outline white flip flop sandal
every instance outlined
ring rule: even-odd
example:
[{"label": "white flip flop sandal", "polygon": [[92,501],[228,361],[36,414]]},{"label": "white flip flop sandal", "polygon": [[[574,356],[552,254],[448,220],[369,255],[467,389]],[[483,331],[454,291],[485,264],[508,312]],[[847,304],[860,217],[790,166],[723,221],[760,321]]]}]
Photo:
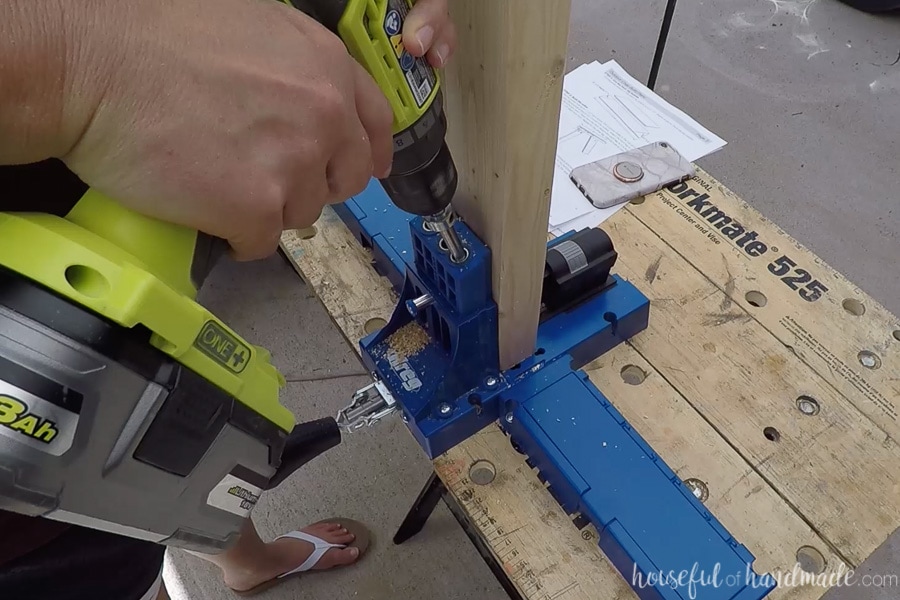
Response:
[{"label": "white flip flop sandal", "polygon": [[[277,537],[276,539],[291,538],[308,542],[314,546],[313,552],[301,565],[270,580],[264,582],[246,591],[232,590],[236,595],[244,597],[258,594],[289,580],[311,573],[320,572],[330,572],[340,568],[357,564],[369,548],[371,544],[371,534],[365,525],[351,519],[335,518],[321,521],[310,525],[316,525],[322,523],[339,523],[342,527],[355,536],[354,541],[349,544],[335,544],[329,543],[314,535],[301,531],[292,531]],[[325,569],[318,571],[313,571],[314,567],[331,548],[350,548],[352,547],[359,548],[359,558],[349,565],[338,565],[330,569]]]}]

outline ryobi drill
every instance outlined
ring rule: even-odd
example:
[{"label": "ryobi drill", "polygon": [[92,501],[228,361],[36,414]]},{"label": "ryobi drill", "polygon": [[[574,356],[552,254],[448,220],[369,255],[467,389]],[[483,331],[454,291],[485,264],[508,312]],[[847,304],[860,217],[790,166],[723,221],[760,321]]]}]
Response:
[{"label": "ryobi drill", "polygon": [[[80,199],[50,212],[0,212],[0,509],[35,515],[208,553],[220,551],[232,544],[263,490],[274,487],[307,461],[341,442],[341,433],[333,417],[299,425],[277,398],[284,381],[264,349],[250,344],[195,301],[199,288],[227,243],[196,232],[138,214],[90,189]],[[445,128],[437,76],[427,65],[404,52],[398,38],[409,4],[404,0],[352,0],[299,6],[332,27],[388,95],[395,110],[395,172],[383,183],[400,208],[428,218],[443,235],[451,255],[464,256],[450,221],[449,205],[456,186],[456,173],[443,140]],[[38,198],[41,205],[54,204],[53,198]]]},{"label": "ryobi drill", "polygon": [[457,190],[458,180],[457,170],[445,140],[447,126],[439,75],[424,58],[415,58],[406,50],[402,41],[403,24],[412,4],[411,0],[282,0],[310,15],[340,37],[350,53],[374,79],[391,104],[394,116],[393,130],[394,154],[392,174],[381,182],[387,194],[398,208],[421,217],[440,235],[451,258],[457,263],[466,260],[465,250],[453,226],[452,200]]}]

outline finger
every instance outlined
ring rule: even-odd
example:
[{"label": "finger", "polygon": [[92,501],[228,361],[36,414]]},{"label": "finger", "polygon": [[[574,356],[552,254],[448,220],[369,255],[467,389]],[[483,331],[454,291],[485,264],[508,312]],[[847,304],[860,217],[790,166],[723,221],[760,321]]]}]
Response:
[{"label": "finger", "polygon": [[280,216],[279,218],[270,220],[266,226],[251,231],[243,230],[233,236],[229,236],[227,239],[231,247],[231,257],[238,261],[248,261],[259,260],[269,257],[277,251],[283,229]]},{"label": "finger", "polygon": [[211,210],[209,214],[220,222],[215,231],[210,233],[227,240],[231,247],[231,254],[234,259],[240,261],[251,261],[265,258],[276,252],[282,231],[282,214],[284,187],[280,182],[265,175],[261,170],[251,169],[251,175],[239,179],[232,174],[228,181],[229,185],[223,188],[222,201],[217,210]]},{"label": "finger", "polygon": [[342,202],[364,190],[373,174],[373,162],[369,137],[358,118],[353,114],[347,131],[328,164],[326,170],[326,179],[328,187],[327,203]]},{"label": "finger", "polygon": [[356,87],[355,96],[356,106],[360,121],[365,131],[372,161],[372,169],[368,175],[379,178],[385,178],[390,174],[393,158],[393,112],[389,103],[384,94],[374,81],[362,67],[357,64],[355,71],[356,75]]},{"label": "finger", "polygon": [[327,180],[327,172],[325,167],[321,167],[317,170],[310,168],[297,169],[298,178],[302,173],[302,178],[295,181],[286,197],[282,216],[283,228],[300,230],[311,227],[319,219],[323,206],[331,201],[331,194]]},{"label": "finger", "polygon": [[457,32],[454,24],[451,21],[442,31],[440,35],[426,55],[428,61],[433,67],[442,68],[448,63],[456,48],[458,41]]},{"label": "finger", "polygon": [[447,0],[417,0],[405,21],[403,31],[403,42],[405,47],[413,56],[420,57],[425,55],[439,37],[450,20]]},{"label": "finger", "polygon": [[322,208],[332,200],[329,197],[320,203],[293,203],[286,205],[284,213],[283,230],[296,230],[299,232],[308,232],[318,220],[321,216]]}]

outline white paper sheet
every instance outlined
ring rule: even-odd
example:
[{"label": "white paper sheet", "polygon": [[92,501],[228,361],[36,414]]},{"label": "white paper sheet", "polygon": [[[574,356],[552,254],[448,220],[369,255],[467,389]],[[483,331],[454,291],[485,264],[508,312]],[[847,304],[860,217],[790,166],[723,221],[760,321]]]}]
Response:
[{"label": "white paper sheet", "polygon": [[667,141],[689,160],[694,161],[723,147],[726,142],[703,127],[693,119],[661,98],[631,76],[614,60],[603,64],[597,62],[581,65],[566,76],[560,115],[558,144],[552,192],[549,229],[557,235],[569,230],[597,226],[621,208],[597,209],[580,193],[568,177],[573,168],[654,142]]}]

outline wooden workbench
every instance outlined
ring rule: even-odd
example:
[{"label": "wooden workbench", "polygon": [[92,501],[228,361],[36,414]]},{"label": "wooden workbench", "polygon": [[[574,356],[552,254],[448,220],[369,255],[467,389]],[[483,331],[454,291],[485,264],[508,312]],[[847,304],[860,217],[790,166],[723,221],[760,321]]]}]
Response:
[{"label": "wooden workbench", "polygon": [[[831,575],[859,566],[900,524],[900,422],[900,320],[700,169],[696,178],[675,191],[658,192],[626,207],[601,227],[611,235],[620,258],[614,271],[638,286],[651,300],[650,328],[588,366],[589,377],[676,473],[692,487],[714,515],[756,556],[755,570],[788,577],[770,598],[812,599],[821,597],[831,585],[843,583]],[[495,425],[437,459],[434,468],[524,598],[531,600],[625,599],[637,597],[597,548],[596,531],[576,527]],[[309,239],[288,231],[281,246],[355,349],[360,338],[387,320],[396,302],[388,282],[375,274],[369,257],[331,210],[326,210]],[[492,462],[497,475],[489,485],[472,484],[468,469],[478,459]],[[789,579],[798,562],[804,570],[824,575],[813,585],[801,586]]]}]

